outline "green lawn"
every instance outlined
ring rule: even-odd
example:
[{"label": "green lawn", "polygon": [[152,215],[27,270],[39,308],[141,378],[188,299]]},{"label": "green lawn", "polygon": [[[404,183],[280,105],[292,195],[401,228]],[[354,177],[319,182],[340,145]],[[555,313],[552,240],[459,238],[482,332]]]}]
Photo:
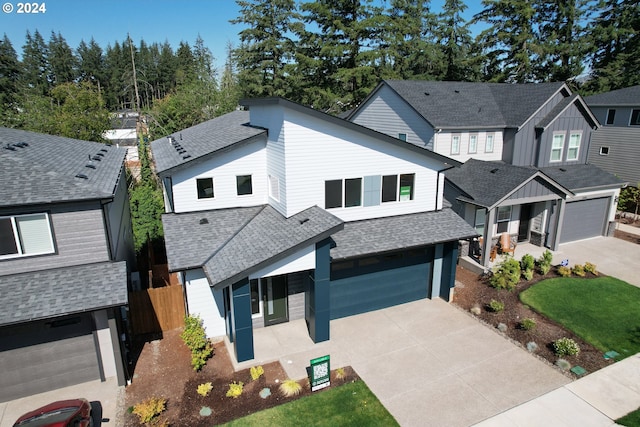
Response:
[{"label": "green lawn", "polygon": [[640,352],[640,289],[620,280],[610,277],[604,277],[585,279],[572,277],[548,279],[537,284],[520,294],[520,300],[542,314],[558,322],[604,352],[611,350],[618,352],[621,359]]},{"label": "green lawn", "polygon": [[227,426],[265,426],[269,425],[290,426],[398,426],[397,422],[369,389],[363,381],[358,381],[346,384],[269,409],[238,419],[224,425]]},{"label": "green lawn", "polygon": [[632,412],[617,420],[616,419],[616,423],[624,426],[631,427],[640,427],[640,408]]}]

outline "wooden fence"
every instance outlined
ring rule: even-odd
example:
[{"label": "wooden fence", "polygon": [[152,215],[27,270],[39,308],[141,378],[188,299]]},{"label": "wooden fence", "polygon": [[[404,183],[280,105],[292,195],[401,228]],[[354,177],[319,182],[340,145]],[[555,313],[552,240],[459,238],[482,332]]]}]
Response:
[{"label": "wooden fence", "polygon": [[183,290],[182,285],[175,285],[156,288],[152,288],[129,293],[129,310],[132,332],[137,335],[142,334],[157,333],[174,329],[184,326],[185,311],[184,307]]}]

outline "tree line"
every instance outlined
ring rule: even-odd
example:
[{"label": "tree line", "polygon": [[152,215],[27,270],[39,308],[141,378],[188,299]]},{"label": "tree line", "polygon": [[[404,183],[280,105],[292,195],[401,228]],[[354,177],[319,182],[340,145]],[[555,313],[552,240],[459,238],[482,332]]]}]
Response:
[{"label": "tree line", "polygon": [[240,10],[232,23],[241,25],[239,46],[228,46],[228,55],[220,72],[215,66],[213,56],[199,36],[192,46],[182,41],[175,50],[169,43],[121,40],[102,48],[92,39],[71,49],[61,33],[52,32],[47,42],[38,31],[27,32],[20,59],[6,34],[0,42],[0,125],[99,141],[103,131],[109,127],[109,112],[124,108],[140,109],[147,114],[155,138],[234,110],[241,97],[281,96],[335,114],[353,108],[383,79],[419,79],[523,83],[528,82],[567,81],[583,95],[640,84],[640,4],[634,0],[482,0],[482,10],[467,21],[463,16],[468,7],[463,0],[445,0],[441,9],[435,11],[428,0],[237,0]]}]

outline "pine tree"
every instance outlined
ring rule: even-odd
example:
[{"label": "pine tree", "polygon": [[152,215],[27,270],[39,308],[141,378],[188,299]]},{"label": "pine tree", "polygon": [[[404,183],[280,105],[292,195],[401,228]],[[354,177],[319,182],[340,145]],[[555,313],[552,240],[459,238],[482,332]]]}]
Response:
[{"label": "pine tree", "polygon": [[0,42],[0,125],[5,126],[11,126],[12,123],[11,118],[17,111],[17,100],[19,99],[18,90],[18,81],[20,77],[20,65],[17,58],[17,54],[6,34]]},{"label": "pine tree", "polygon": [[78,63],[78,76],[81,81],[91,82],[99,87],[105,87],[105,67],[103,50],[92,37],[88,45],[82,39],[77,49]]},{"label": "pine tree", "polygon": [[50,74],[50,69],[48,61],[48,47],[38,30],[37,29],[32,36],[28,30],[26,34],[26,42],[23,47],[22,60],[22,81],[24,89],[39,95],[47,95],[50,87],[50,82],[48,78]]},{"label": "pine tree", "polygon": [[463,0],[446,0],[444,4],[441,12],[438,16],[438,30],[437,28],[438,41],[444,57],[445,69],[443,75],[443,79],[449,81],[475,81],[479,76],[479,71],[474,60],[474,45],[469,26],[462,16],[467,7]]},{"label": "pine tree", "polygon": [[49,74],[48,79],[53,86],[64,83],[75,81],[78,75],[77,70],[77,59],[64,38],[61,34],[52,32],[48,46],[48,52]]}]

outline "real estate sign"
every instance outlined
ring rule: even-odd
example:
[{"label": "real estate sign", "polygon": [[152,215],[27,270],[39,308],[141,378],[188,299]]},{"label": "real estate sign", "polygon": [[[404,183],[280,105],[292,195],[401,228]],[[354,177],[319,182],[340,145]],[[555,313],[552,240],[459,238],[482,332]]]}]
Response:
[{"label": "real estate sign", "polygon": [[311,377],[310,381],[311,385],[311,390],[314,391],[330,386],[330,356],[326,355],[318,358],[312,359],[310,362],[311,372]]}]

